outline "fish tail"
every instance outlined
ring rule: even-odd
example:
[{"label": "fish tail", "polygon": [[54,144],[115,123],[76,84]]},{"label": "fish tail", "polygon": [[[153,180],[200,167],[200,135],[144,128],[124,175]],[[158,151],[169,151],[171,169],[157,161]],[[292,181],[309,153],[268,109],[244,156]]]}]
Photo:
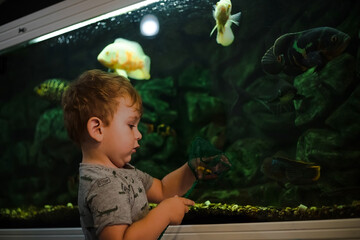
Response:
[{"label": "fish tail", "polygon": [[239,25],[239,21],[241,16],[241,12],[239,12],[235,14],[230,16],[229,21],[237,25],[238,27]]},{"label": "fish tail", "polygon": [[230,45],[233,41],[234,39],[234,35],[230,27],[231,24],[226,24],[224,28],[224,29],[223,33],[222,33],[218,31],[217,38],[217,43],[222,44],[220,45],[226,46]]},{"label": "fish tail", "polygon": [[314,170],[315,170],[314,174],[314,178],[313,176],[312,181],[317,181],[320,177],[320,166],[310,166],[307,168],[310,168]]},{"label": "fish tail", "polygon": [[144,70],[143,68],[144,75],[144,79],[150,79],[150,67],[151,61],[149,57],[148,56],[144,56]]},{"label": "fish tail", "polygon": [[143,58],[144,62],[144,67],[147,72],[150,72],[150,67],[151,61],[149,57],[148,56],[144,56],[144,60]]}]

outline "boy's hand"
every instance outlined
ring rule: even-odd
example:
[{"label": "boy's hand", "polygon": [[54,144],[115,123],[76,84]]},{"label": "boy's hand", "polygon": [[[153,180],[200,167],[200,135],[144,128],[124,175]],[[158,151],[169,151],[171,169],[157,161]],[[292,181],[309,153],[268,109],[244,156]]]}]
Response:
[{"label": "boy's hand", "polygon": [[184,216],[189,210],[189,206],[193,206],[195,204],[192,200],[185,198],[176,196],[166,199],[159,204],[158,207],[160,207],[164,209],[165,214],[167,214],[169,218],[170,224],[171,225],[177,225],[181,223]]}]

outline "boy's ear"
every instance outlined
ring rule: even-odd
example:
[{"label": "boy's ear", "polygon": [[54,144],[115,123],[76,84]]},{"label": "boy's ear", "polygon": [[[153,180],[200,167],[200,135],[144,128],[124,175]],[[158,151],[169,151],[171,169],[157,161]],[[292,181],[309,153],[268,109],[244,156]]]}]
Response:
[{"label": "boy's ear", "polygon": [[99,118],[95,117],[92,117],[88,120],[87,125],[87,129],[89,134],[91,138],[98,142],[102,141],[103,137],[103,123]]}]

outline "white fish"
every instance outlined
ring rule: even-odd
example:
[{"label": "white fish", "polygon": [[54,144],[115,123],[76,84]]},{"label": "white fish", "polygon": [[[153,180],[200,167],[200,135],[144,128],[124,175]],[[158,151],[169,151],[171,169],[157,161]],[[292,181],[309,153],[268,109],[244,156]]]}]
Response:
[{"label": "white fish", "polygon": [[222,44],[220,45],[226,46],[230,45],[233,41],[234,39],[234,35],[231,29],[231,24],[233,23],[237,25],[239,25],[239,20],[241,15],[241,11],[233,15],[231,15],[232,5],[230,0],[220,0],[220,1],[215,4],[217,5],[214,5],[213,16],[216,21],[216,24],[212,31],[211,30],[210,36],[212,35],[216,28],[217,30],[217,43]]},{"label": "white fish", "polygon": [[146,80],[150,79],[150,59],[144,52],[142,48],[139,43],[121,38],[118,38],[112,43],[106,46],[100,53],[97,58],[100,63],[109,68],[113,70],[120,75],[127,77],[133,78],[139,80]]}]

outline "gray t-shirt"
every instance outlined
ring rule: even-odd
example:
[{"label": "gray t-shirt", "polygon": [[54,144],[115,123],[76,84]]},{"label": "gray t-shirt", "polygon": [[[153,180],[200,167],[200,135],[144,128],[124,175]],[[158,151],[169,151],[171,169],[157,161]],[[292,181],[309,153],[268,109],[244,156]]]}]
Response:
[{"label": "gray t-shirt", "polygon": [[146,192],[151,186],[153,182],[153,178],[149,175],[135,168],[129,164],[125,165],[124,168],[110,168],[100,165],[80,163],[79,173],[80,177],[79,185],[78,200],[81,226],[86,239],[97,239],[97,238],[105,226],[114,225],[128,225],[144,217],[149,211],[148,202]]}]

